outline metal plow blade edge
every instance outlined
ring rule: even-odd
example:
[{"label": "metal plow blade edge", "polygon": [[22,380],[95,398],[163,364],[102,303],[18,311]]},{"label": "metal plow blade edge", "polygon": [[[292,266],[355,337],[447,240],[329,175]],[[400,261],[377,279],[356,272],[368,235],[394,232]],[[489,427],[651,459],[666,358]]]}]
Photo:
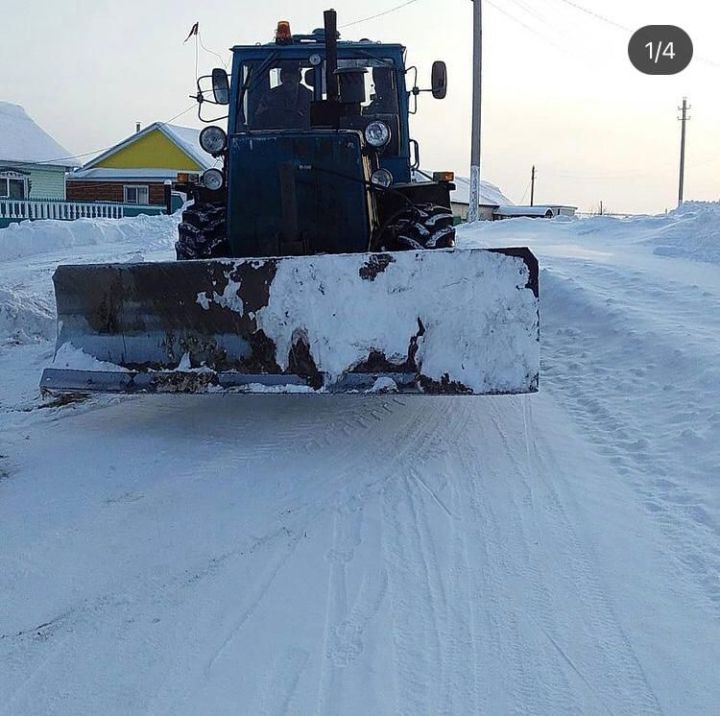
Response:
[{"label": "metal plow blade edge", "polygon": [[254,259],[231,259],[158,263],[59,266],[54,275],[59,333],[54,362],[42,375],[41,388],[49,392],[208,392],[228,390],[250,392],[396,392],[476,395],[536,392],[539,384],[538,264],[527,248],[505,249],[466,249]]}]

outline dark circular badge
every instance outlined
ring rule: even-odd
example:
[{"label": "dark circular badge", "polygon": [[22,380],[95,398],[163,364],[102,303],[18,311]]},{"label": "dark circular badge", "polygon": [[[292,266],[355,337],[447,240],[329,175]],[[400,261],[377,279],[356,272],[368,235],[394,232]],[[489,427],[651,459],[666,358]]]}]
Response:
[{"label": "dark circular badge", "polygon": [[650,25],[642,28],[633,35],[629,43],[628,50],[629,57],[632,63],[639,71],[649,75],[674,75],[686,69],[692,60],[694,50],[692,41],[689,35],[679,27],[670,25]]}]

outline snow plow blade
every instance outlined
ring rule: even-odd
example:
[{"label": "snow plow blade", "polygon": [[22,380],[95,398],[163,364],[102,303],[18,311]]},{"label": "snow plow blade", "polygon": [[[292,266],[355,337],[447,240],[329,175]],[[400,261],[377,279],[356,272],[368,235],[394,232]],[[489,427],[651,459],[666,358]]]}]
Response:
[{"label": "snow plow blade", "polygon": [[58,335],[54,363],[42,373],[41,388],[48,392],[326,392],[386,392],[477,395],[536,392],[539,378],[538,264],[528,248],[504,249],[458,249],[272,258],[59,266],[54,275],[58,323]]}]

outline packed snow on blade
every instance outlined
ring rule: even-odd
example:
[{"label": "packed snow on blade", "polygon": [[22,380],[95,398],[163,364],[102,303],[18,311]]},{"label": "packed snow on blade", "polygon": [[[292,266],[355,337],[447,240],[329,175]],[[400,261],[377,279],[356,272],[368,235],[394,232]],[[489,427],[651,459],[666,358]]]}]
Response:
[{"label": "packed snow on blade", "polygon": [[55,363],[44,371],[40,387],[47,391],[160,392],[202,392],[228,390],[251,392],[402,392],[464,394],[501,394],[534,392],[538,389],[539,361],[538,268],[533,254],[525,248],[417,251],[250,259],[223,259],[166,263],[60,266],[54,276],[58,321]]}]

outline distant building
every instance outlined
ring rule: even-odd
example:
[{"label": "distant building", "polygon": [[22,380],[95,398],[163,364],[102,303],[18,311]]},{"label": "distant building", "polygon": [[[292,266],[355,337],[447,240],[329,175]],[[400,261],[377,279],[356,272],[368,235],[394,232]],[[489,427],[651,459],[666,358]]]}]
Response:
[{"label": "distant building", "polygon": [[[480,187],[479,218],[483,220],[493,220],[493,212],[501,205],[511,205],[512,203],[501,191],[498,187],[487,181],[481,180]],[[470,183],[469,179],[456,176],[454,182],[456,189],[451,192],[451,208],[454,216],[463,221],[467,220],[469,209]],[[428,181],[432,179],[432,172],[417,169],[414,173],[414,181]]]},{"label": "distant building", "polygon": [[201,173],[215,164],[215,159],[199,147],[199,130],[156,122],[137,132],[101,154],[68,176],[68,198],[79,201],[100,201],[153,206],[164,204],[164,180],[175,180],[178,172]]},{"label": "distant building", "polygon": [[496,207],[493,213],[493,219],[498,220],[521,217],[530,218],[553,218],[557,216],[574,216],[578,207],[562,205],[544,205],[525,206],[513,205],[503,205]]},{"label": "distant building", "polygon": [[77,160],[63,147],[32,120],[22,106],[0,101],[0,201],[7,200],[21,201],[34,200],[64,200],[66,196],[65,173],[78,164]]},{"label": "distant building", "polygon": [[[481,179],[480,186],[480,199],[478,209],[479,220],[493,220],[495,210],[501,205],[509,206],[513,204],[497,186]],[[456,188],[451,194],[451,206],[454,215],[466,222],[469,211],[470,195],[470,179],[463,177],[455,177]]]}]

